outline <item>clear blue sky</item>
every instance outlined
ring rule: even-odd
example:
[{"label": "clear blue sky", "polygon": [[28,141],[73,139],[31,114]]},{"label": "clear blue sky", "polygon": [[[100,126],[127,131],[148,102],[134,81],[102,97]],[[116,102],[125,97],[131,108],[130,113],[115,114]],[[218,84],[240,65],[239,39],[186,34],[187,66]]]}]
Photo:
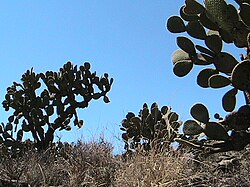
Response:
[{"label": "clear blue sky", "polygon": [[[223,93],[230,88],[222,90],[202,89],[196,85],[196,78],[199,68],[195,67],[193,71],[187,77],[181,78],[176,77],[172,72],[171,54],[178,48],[175,43],[177,35],[169,33],[165,27],[167,18],[173,15],[178,15],[179,7],[184,4],[184,0],[155,0],[135,1],[129,0],[125,1],[103,0],[77,0],[69,1],[63,0],[59,1],[51,0],[38,1],[28,0],[23,1],[15,0],[11,1],[3,0],[0,6],[0,57],[1,61],[0,78],[1,89],[0,96],[2,102],[7,88],[14,81],[19,82],[22,74],[33,66],[36,73],[48,70],[57,71],[68,60],[79,66],[86,61],[92,62],[92,70],[96,70],[98,75],[108,72],[115,80],[111,91],[108,95],[112,101],[108,105],[101,101],[92,101],[88,108],[78,112],[85,123],[84,128],[64,133],[57,133],[65,141],[74,141],[80,138],[87,140],[102,134],[110,141],[114,142],[117,151],[124,149],[116,138],[120,136],[120,123],[127,113],[131,111],[138,113],[144,102],[150,104],[156,101],[160,106],[164,105],[171,106],[173,110],[180,114],[182,120],[186,120],[190,117],[189,110],[192,105],[197,102],[202,102],[209,107],[211,114],[218,112],[225,114],[222,109],[221,100]],[[6,122],[8,114],[1,107],[0,111],[1,121]]]}]

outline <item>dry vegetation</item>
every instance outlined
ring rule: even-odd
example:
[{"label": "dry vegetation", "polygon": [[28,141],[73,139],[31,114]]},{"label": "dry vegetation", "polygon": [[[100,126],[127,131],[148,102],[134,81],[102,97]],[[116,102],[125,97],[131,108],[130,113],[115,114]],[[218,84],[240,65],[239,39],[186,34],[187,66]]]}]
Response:
[{"label": "dry vegetation", "polygon": [[129,186],[127,187],[140,186],[144,187],[151,186],[167,187],[210,186],[250,186],[250,177],[249,179],[250,166],[248,159],[250,155],[248,148],[242,152],[230,152],[226,154],[217,154],[210,156],[196,156],[186,149],[182,152],[170,151],[163,153],[157,153],[153,151],[149,153],[139,153],[127,156],[123,155],[112,156],[112,145],[102,140],[85,143],[80,141],[75,144],[62,143],[56,144],[51,148],[41,153],[36,152],[33,148],[29,148],[22,155],[15,158],[11,158],[14,154],[8,156],[4,152],[4,148],[1,148],[0,167],[0,186],[70,186],[74,187],[81,186],[100,187],[115,186],[120,187]]}]

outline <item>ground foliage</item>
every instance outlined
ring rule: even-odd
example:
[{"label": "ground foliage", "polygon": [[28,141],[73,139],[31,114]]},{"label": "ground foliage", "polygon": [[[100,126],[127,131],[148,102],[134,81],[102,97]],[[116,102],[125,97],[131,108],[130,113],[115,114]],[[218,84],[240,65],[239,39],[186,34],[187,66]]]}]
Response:
[{"label": "ground foliage", "polygon": [[87,142],[80,141],[71,144],[59,142],[54,143],[52,147],[40,153],[27,141],[25,153],[18,156],[11,154],[6,154],[4,146],[1,147],[0,174],[0,186],[49,186],[74,187],[72,186],[101,187],[116,186],[120,187],[127,186],[163,186],[167,187],[174,186],[250,186],[250,181],[249,177],[250,165],[247,158],[250,156],[250,149],[248,146],[244,151],[238,152],[228,152],[224,154],[219,153],[208,156],[198,152],[194,153],[188,146],[179,151],[172,150],[164,153],[160,153],[154,149],[147,153],[143,152],[137,152],[131,155],[119,154],[121,155],[113,155],[112,150],[112,145],[103,139]]}]

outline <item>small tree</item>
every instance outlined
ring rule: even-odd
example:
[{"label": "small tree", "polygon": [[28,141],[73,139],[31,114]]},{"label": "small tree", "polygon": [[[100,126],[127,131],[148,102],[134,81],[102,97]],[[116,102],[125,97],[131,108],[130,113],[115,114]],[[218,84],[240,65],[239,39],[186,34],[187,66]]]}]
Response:
[{"label": "small tree", "polygon": [[[77,113],[77,109],[82,109],[88,107],[89,103],[92,99],[98,99],[102,97],[105,103],[109,103],[109,99],[106,94],[110,91],[113,79],[109,79],[108,74],[104,74],[102,77],[98,77],[95,72],[90,72],[90,63],[86,62],[83,66],[78,67],[73,65],[71,62],[67,62],[60,70],[59,72],[47,71],[44,75],[43,73],[37,74],[33,72],[33,68],[22,75],[21,83],[14,82],[12,86],[8,87],[5,99],[2,103],[6,111],[13,109],[13,114],[8,119],[8,124],[1,123],[0,128],[0,142],[8,146],[19,146],[22,140],[23,132],[31,132],[33,138],[36,146],[39,149],[44,149],[48,147],[53,140],[55,131],[58,130],[71,130],[70,123],[72,118],[75,126],[81,128],[83,124],[83,120],[79,119]],[[17,126],[21,124],[21,128]],[[16,131],[16,136],[14,135]]]},{"label": "small tree", "polygon": [[[223,120],[218,114],[214,116],[220,120],[217,122],[210,121],[208,110],[203,104],[199,103],[194,105],[191,109],[191,115],[196,120],[189,120],[184,123],[183,129],[185,137],[181,139],[176,139],[178,142],[187,144],[198,149],[207,150],[211,153],[234,150],[238,151],[243,149],[246,145],[250,143],[250,135],[248,131],[250,124],[250,37],[250,0],[234,0],[239,5],[239,9],[223,0],[205,0],[204,5],[195,0],[186,0],[184,5],[180,8],[180,16],[173,16],[168,19],[167,24],[167,29],[173,33],[180,33],[185,32],[193,38],[204,41],[206,46],[196,45],[188,38],[184,36],[177,37],[177,45],[181,48],[174,52],[172,57],[172,61],[174,65],[173,71],[176,76],[181,77],[186,75],[190,72],[194,65],[203,66],[210,66],[200,71],[197,77],[197,84],[204,88],[220,88],[228,86],[231,87],[225,94],[222,99],[222,105],[225,111],[232,112]],[[241,56],[239,61],[234,58],[232,54],[222,51],[223,43],[230,43],[238,48],[246,48],[246,54]],[[246,105],[240,107],[235,113],[231,111],[235,110],[236,100],[236,95],[240,90],[245,94]],[[201,141],[197,138],[205,134],[208,140]]]}]

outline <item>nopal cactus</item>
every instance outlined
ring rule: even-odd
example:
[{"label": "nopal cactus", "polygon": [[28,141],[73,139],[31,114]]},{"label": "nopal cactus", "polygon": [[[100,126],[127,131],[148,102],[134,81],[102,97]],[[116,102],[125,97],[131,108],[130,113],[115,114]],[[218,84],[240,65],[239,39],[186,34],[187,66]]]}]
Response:
[{"label": "nopal cactus", "polygon": [[179,116],[177,113],[171,111],[171,107],[164,106],[160,109],[157,104],[158,103],[153,103],[149,109],[148,104],[145,103],[140,111],[138,116],[131,112],[127,114],[125,119],[122,121],[122,125],[121,129],[123,132],[122,137],[125,143],[125,147],[124,147],[127,152],[132,151],[140,150],[141,149],[145,151],[149,151],[153,148],[158,151],[163,151],[163,149],[168,149],[170,145],[178,135],[178,129],[182,123],[179,120],[178,122]]},{"label": "nopal cactus", "polygon": [[[224,141],[220,144],[207,145],[214,148],[220,148],[219,151],[240,150],[244,148],[250,141],[250,135],[248,131],[250,126],[250,112],[249,108],[250,100],[250,20],[249,14],[250,10],[250,0],[235,0],[239,7],[236,7],[225,0],[205,0],[203,4],[195,0],[186,0],[184,5],[180,9],[180,15],[170,17],[167,22],[166,26],[169,31],[173,33],[181,33],[185,32],[194,39],[204,41],[204,46],[194,44],[187,36],[178,36],[176,42],[180,49],[173,53],[172,60],[174,66],[173,71],[176,76],[182,77],[188,74],[192,70],[195,65],[202,66],[210,66],[201,70],[197,77],[197,84],[204,88],[215,88],[230,87],[222,98],[222,106],[226,112],[232,112],[224,119],[220,118],[219,122],[211,122],[209,116],[208,111],[204,105],[200,104],[194,105],[191,109],[191,114],[195,120],[188,120],[184,123],[183,130],[185,135],[192,139],[196,139],[196,144],[186,139],[177,139],[177,141],[196,147],[202,143],[195,138],[205,134],[209,141]],[[223,51],[223,43],[231,43],[238,48],[245,48],[246,54],[242,54],[240,59],[236,59],[233,55],[228,52]],[[236,96],[241,91],[244,93],[246,104],[235,111],[236,101]]]},{"label": "nopal cactus", "polygon": [[[89,102],[93,99],[98,99],[102,97],[105,103],[110,102],[106,94],[110,91],[113,80],[109,78],[108,74],[104,74],[104,76],[98,77],[95,72],[90,72],[90,63],[86,62],[81,67],[74,66],[71,62],[67,62],[60,70],[59,72],[48,71],[45,73],[36,74],[32,69],[23,74],[21,79],[21,83],[14,82],[12,86],[8,87],[5,99],[2,103],[6,111],[13,110],[13,114],[9,116],[7,124],[2,123],[0,126],[0,142],[8,146],[18,146],[22,140],[23,132],[31,132],[33,138],[37,148],[42,149],[46,148],[53,141],[55,130],[71,130],[70,124],[73,118],[73,124],[79,128],[83,127],[83,120],[79,119],[77,113],[77,109],[82,109],[88,107]],[[41,86],[43,82],[45,86]]]},{"label": "nopal cactus", "polygon": [[[233,87],[225,94],[222,100],[222,104],[225,111],[230,112],[235,109],[235,104],[236,96],[239,90],[245,93],[246,102],[249,103],[250,99],[249,97],[250,93],[249,69],[250,63],[249,54],[250,48],[248,35],[250,31],[249,14],[250,6],[250,2],[246,1],[236,1],[239,5],[239,11],[232,4],[228,4],[225,0],[208,0],[204,1],[204,5],[195,0],[186,0],[184,5],[180,8],[180,16],[173,16],[169,18],[166,25],[168,30],[173,33],[187,32],[187,34],[196,39],[203,40],[206,46],[196,45],[188,38],[184,36],[177,37],[177,45],[181,48],[173,53],[172,60],[174,66],[173,70],[175,75],[182,77],[188,74],[193,69],[194,65],[205,66],[209,65],[211,67],[202,69],[197,77],[197,84],[202,87],[220,88],[229,86]],[[223,51],[223,43],[234,43],[235,46],[239,48],[247,48],[247,53],[238,60],[229,53]]]},{"label": "nopal cactus", "polygon": [[[175,139],[177,142],[185,144],[198,149],[204,150],[208,153],[213,153],[231,151],[238,151],[244,149],[246,145],[250,144],[250,134],[248,130],[250,127],[250,106],[248,105],[241,106],[238,111],[233,112],[224,118],[226,119],[221,119],[218,114],[214,116],[220,120],[216,122],[210,121],[208,110],[203,104],[197,102],[191,109],[191,114],[194,120],[187,120],[183,125],[183,131],[184,137]],[[207,139],[200,139],[206,135]]]}]

